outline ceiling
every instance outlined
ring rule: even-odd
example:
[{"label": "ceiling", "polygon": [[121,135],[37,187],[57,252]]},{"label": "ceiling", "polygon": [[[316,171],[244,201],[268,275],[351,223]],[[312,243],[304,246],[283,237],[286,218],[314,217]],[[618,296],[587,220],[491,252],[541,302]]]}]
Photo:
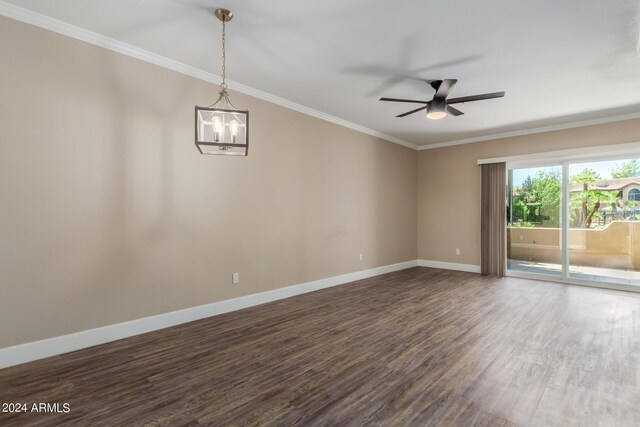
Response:
[{"label": "ceiling", "polygon": [[[479,1],[409,0],[394,2],[379,0],[319,1],[281,0],[55,0],[10,0],[11,3],[209,72],[220,74],[220,24],[212,15],[216,7],[230,8],[235,15],[227,30],[227,74],[229,79],[419,146],[478,139],[485,136],[640,112],[639,0],[555,0],[521,1],[505,0]],[[411,105],[378,102],[380,96],[421,99],[432,98],[433,90],[420,79],[457,78],[458,82],[450,96],[455,97],[505,90],[505,98],[458,105],[465,115],[436,121],[427,120],[422,113],[399,119],[395,115],[413,109]]]}]

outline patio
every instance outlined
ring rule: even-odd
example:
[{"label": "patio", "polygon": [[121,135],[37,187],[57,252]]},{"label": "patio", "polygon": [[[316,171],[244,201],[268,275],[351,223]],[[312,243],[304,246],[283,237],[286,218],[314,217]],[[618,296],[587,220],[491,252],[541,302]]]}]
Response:
[{"label": "patio", "polygon": [[[640,286],[640,271],[629,269],[620,269],[585,266],[569,266],[570,278],[575,279]],[[560,277],[561,273],[561,264],[542,262],[517,260],[507,259],[507,270],[513,271],[547,275]]]}]

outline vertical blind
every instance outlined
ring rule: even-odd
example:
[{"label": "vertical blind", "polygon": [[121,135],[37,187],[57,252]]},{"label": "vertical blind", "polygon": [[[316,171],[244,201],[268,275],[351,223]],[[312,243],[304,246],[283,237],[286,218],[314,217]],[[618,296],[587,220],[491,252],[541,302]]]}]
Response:
[{"label": "vertical blind", "polygon": [[481,273],[486,275],[505,276],[506,250],[506,163],[481,164]]}]

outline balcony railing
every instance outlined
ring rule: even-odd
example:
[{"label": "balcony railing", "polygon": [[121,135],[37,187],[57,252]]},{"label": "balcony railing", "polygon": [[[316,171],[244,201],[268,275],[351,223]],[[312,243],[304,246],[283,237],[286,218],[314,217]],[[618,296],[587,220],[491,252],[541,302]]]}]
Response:
[{"label": "balcony railing", "polygon": [[[640,221],[623,221],[615,220],[607,224],[604,228],[592,229],[569,229],[569,245],[570,265],[607,268],[640,270]],[[560,228],[509,227],[507,231],[507,258],[515,260],[550,263],[561,263],[562,256],[560,243],[561,239],[561,232]]]}]

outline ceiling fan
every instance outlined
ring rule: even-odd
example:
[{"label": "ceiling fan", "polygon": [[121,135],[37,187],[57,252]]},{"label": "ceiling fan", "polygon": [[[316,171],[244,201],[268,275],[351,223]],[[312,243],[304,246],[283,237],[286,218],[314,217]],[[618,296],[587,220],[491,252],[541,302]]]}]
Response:
[{"label": "ceiling fan", "polygon": [[403,117],[425,110],[427,111],[427,118],[435,120],[441,119],[445,117],[447,112],[453,116],[459,116],[465,114],[450,105],[455,104],[483,100],[504,97],[505,91],[447,99],[450,91],[457,82],[457,79],[445,79],[443,80],[424,80],[436,91],[432,100],[426,101],[380,97],[380,101],[399,102],[425,104],[421,107],[396,116],[397,117]]}]

